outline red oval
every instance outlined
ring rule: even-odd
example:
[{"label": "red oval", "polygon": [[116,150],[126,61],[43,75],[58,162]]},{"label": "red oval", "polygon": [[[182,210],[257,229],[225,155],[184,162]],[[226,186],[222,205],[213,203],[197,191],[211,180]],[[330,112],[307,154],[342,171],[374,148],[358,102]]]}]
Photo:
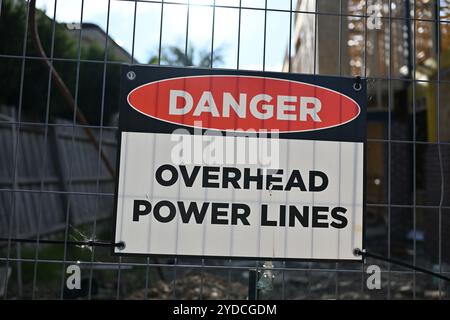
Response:
[{"label": "red oval", "polygon": [[[225,131],[248,132],[249,130],[260,131],[299,132],[318,130],[334,127],[347,123],[355,119],[360,114],[360,107],[355,101],[347,96],[333,90],[311,84],[283,79],[248,76],[206,75],[166,79],[145,84],[134,89],[128,94],[128,103],[136,110],[147,116],[163,121],[184,126],[204,128]],[[186,98],[176,97],[177,90],[185,92]],[[172,100],[176,102],[170,110],[171,92]],[[189,97],[192,96],[192,107],[190,108]],[[182,114],[178,114],[183,107],[186,112]],[[234,100],[234,109],[229,103]],[[268,96],[258,96],[263,94]]]}]

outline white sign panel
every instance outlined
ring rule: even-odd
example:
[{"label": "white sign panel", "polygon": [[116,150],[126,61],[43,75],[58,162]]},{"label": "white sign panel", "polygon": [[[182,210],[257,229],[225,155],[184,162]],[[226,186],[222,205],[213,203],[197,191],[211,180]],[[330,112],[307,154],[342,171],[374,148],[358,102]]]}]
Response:
[{"label": "white sign panel", "polygon": [[[218,165],[205,159],[202,164],[173,164],[172,153],[183,139],[189,139],[191,145],[210,144],[211,140],[204,136],[184,136],[123,132],[122,137],[118,197],[116,242],[124,241],[126,246],[122,253],[214,256],[223,257],[247,257],[325,259],[355,259],[353,248],[362,248],[363,182],[363,143],[292,140],[279,140],[280,156],[278,170],[259,168],[257,164],[251,165],[232,163]],[[245,139],[248,146],[260,138],[214,137],[216,145],[223,145],[227,153],[238,153],[236,140]]]}]

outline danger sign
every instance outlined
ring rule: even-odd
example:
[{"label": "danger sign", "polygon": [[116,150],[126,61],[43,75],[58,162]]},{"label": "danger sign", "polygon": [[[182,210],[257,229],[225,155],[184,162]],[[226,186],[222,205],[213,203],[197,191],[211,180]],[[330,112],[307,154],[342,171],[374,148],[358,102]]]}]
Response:
[{"label": "danger sign", "polygon": [[355,83],[355,79],[275,73],[242,72],[162,67],[126,67],[123,72],[122,99],[120,114],[120,139],[119,178],[117,184],[115,241],[125,243],[125,248],[116,248],[114,253],[281,259],[309,259],[362,260],[352,251],[363,246],[365,110],[365,84],[363,80]]}]

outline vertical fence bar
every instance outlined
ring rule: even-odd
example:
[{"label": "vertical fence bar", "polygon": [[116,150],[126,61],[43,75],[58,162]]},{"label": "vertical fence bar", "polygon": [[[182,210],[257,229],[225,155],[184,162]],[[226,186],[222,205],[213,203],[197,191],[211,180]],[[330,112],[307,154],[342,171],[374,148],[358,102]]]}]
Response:
[{"label": "vertical fence bar", "polygon": [[210,57],[210,68],[213,68],[214,56],[214,44],[215,26],[216,7],[216,5],[215,0],[214,0],[213,5],[212,24],[211,44]]},{"label": "vertical fence bar", "polygon": [[[367,33],[368,25],[368,0],[365,0],[364,7],[365,5],[363,21],[364,21],[364,36],[363,64],[362,75],[365,79],[366,78],[368,77],[367,68],[367,42],[368,37]],[[361,266],[361,296],[363,296],[364,290],[364,263],[362,263]]]},{"label": "vertical fence bar", "polygon": [[186,28],[185,43],[185,47],[184,52],[186,60],[187,62],[188,54],[188,47],[189,27],[190,9],[190,0],[188,0],[187,5],[187,9],[186,24]]},{"label": "vertical fence bar", "polygon": [[[12,185],[16,185],[18,177],[17,176],[17,170],[19,153],[20,139],[21,121],[23,102],[23,93],[25,73],[27,44],[28,30],[29,15],[30,9],[30,5],[28,1],[27,6],[25,24],[25,30],[23,40],[23,47],[21,59],[21,71],[19,93],[18,108],[17,117],[13,120],[17,122],[15,137],[16,135],[17,139],[14,142],[15,145],[13,149],[14,154],[13,158],[12,175]],[[4,294],[4,298],[6,301],[8,294],[8,271],[10,259],[11,249],[11,236],[13,221],[13,215],[15,211],[16,195],[16,191],[11,189],[11,202],[10,213],[7,221],[9,222],[8,231],[8,236],[6,260],[5,267]]]},{"label": "vertical fence bar", "polygon": [[239,10],[238,29],[238,39],[237,44],[238,42],[237,51],[237,60],[236,69],[239,70],[240,66],[240,50],[241,32],[241,22],[242,16],[241,18],[242,12],[242,0],[239,0]]},{"label": "vertical fence bar", "polygon": [[[440,9],[440,2],[436,0],[437,12],[437,22],[438,27],[437,32],[437,85],[437,98],[436,96],[437,104],[436,106],[437,110],[437,143],[439,162],[441,177],[441,190],[438,213],[438,255],[439,273],[442,274],[442,209],[444,197],[444,176],[440,134],[440,92],[441,76],[440,72],[441,64],[440,60],[441,56],[440,52],[441,52],[440,44],[441,32]],[[443,295],[442,290],[442,281],[438,279],[439,298],[442,299]]]},{"label": "vertical fence bar", "polygon": [[[106,85],[106,81],[108,61],[109,45],[110,35],[109,37],[110,29],[111,3],[111,0],[108,0],[107,12],[106,25],[106,36],[104,53],[103,60],[102,83],[101,108],[100,113],[99,134],[97,162],[97,175],[96,188],[98,193],[99,187],[99,179],[101,167],[101,159],[103,138],[104,118],[105,101]],[[120,294],[120,285],[121,267],[122,257],[119,257],[118,267],[117,286],[117,294],[116,298],[118,299]],[[95,235],[96,229],[96,219],[94,219],[93,235]],[[98,194],[96,199],[96,204],[98,207]],[[92,249],[92,258],[95,253]]]},{"label": "vertical fence bar", "polygon": [[[417,168],[416,157],[416,113],[416,55],[416,23],[417,19],[416,12],[417,12],[416,5],[416,0],[414,0],[413,8],[414,12],[413,19],[413,44],[412,49],[409,50],[412,55],[412,69],[410,70],[412,81],[412,98],[413,120],[413,166],[412,164],[413,172],[413,230],[414,234],[413,241],[413,265],[416,265],[417,261],[417,228],[416,207],[417,189],[416,191],[417,181],[416,172]],[[416,272],[417,271],[413,270],[413,299],[416,300]],[[407,21],[408,24],[411,24],[411,21]]]},{"label": "vertical fence bar", "polygon": [[264,19],[263,38],[263,71],[265,71],[266,65],[266,48],[267,30],[267,0],[265,0],[264,9]]},{"label": "vertical fence bar", "polygon": [[[388,224],[388,258],[391,258],[391,192],[391,151],[391,140],[392,108],[392,59],[393,61],[392,52],[392,0],[389,0],[389,15],[388,19],[389,23],[389,48],[388,83],[388,150],[387,155],[388,159],[387,164],[388,168],[387,173],[387,182]],[[387,299],[390,299],[391,295],[391,266],[392,265],[388,264],[388,278]]]},{"label": "vertical fence bar", "polygon": [[[35,256],[35,261],[33,271],[33,282],[32,299],[36,298],[35,297],[35,291],[37,279],[37,273],[38,265],[37,261],[39,257],[39,249],[40,245],[39,241],[41,236],[40,231],[42,215],[42,199],[43,195],[42,192],[44,188],[44,180],[46,173],[47,150],[48,134],[49,114],[52,85],[52,68],[54,68],[54,50],[56,27],[57,0],[55,0],[54,4],[53,13],[52,30],[51,43],[49,62],[50,62],[50,67],[48,71],[47,89],[46,104],[46,108],[44,132],[44,137],[43,148],[44,152],[41,170],[40,185],[40,197],[38,213],[37,239],[36,243]],[[33,13],[35,16],[34,20],[36,24],[38,24],[36,14],[36,8],[33,8]],[[54,159],[58,161],[57,155],[54,155]],[[36,28],[33,25],[32,28]],[[56,143],[56,138],[54,142]]]},{"label": "vertical fence bar", "polygon": [[161,8],[160,25],[160,31],[159,40],[158,57],[158,65],[162,64],[161,63],[162,45],[163,24],[164,6],[164,0],[162,0],[161,4]]}]

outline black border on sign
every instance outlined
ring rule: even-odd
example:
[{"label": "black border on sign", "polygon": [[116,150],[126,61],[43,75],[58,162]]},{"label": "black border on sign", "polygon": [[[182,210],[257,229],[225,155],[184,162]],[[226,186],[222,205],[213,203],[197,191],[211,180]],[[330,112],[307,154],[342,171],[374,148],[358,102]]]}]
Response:
[{"label": "black border on sign", "polygon": [[[244,260],[259,261],[263,260],[301,262],[344,263],[348,262],[357,263],[364,263],[365,259],[361,255],[359,259],[331,259],[285,258],[263,257],[233,256],[188,255],[159,254],[149,253],[124,253],[115,251],[116,247],[114,244],[111,248],[111,255],[121,257],[143,257],[166,258],[206,259],[231,260]],[[360,78],[356,81],[363,87],[361,89],[366,93],[364,109],[365,121],[365,127],[363,143],[363,201],[362,224],[362,248],[353,248],[364,251],[366,244],[366,226],[365,222],[366,210],[366,188],[367,176],[366,172],[367,166],[367,93],[365,78]],[[116,244],[117,214],[120,160],[122,131],[120,125],[120,119],[119,124],[117,141],[116,172],[114,198],[114,204],[112,236],[112,243]],[[280,74],[286,73],[242,70],[220,69],[181,67],[160,66],[152,65],[151,68],[167,68],[185,70],[205,71],[214,72],[214,71],[221,72],[225,71],[230,74],[242,75],[241,71],[246,72],[258,73],[263,77],[266,75],[270,75],[275,78]],[[124,102],[125,91],[123,67],[137,67],[134,65],[122,64],[121,69],[119,104],[119,120],[122,103],[127,103],[126,98]],[[356,80],[356,78],[346,77],[334,77],[326,76],[329,78],[336,78],[337,80],[341,78]],[[307,76],[321,77],[320,75],[304,74],[300,75]],[[140,68],[146,68],[143,66],[137,66]],[[310,140],[308,139],[298,139],[301,140]]]}]

